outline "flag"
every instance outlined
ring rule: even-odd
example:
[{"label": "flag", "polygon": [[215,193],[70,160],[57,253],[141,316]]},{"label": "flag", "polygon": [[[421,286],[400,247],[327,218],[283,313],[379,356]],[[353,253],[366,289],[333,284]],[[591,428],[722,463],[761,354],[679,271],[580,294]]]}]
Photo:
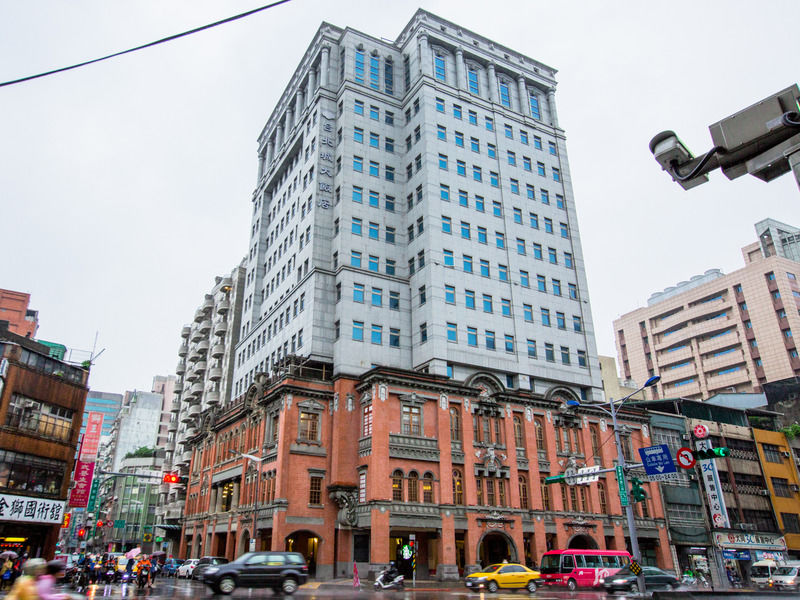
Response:
[{"label": "flag", "polygon": [[360,589],[360,580],[357,567],[357,565],[354,561],[353,574],[353,587],[357,589]]}]

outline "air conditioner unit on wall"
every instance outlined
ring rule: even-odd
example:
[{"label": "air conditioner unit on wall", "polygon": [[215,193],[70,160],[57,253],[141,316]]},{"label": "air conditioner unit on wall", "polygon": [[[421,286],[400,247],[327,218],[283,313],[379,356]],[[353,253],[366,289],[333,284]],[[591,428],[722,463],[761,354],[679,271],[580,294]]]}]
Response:
[{"label": "air conditioner unit on wall", "polygon": [[762,489],[758,491],[758,494],[764,496],[769,496],[770,494],[769,490],[765,489]]}]

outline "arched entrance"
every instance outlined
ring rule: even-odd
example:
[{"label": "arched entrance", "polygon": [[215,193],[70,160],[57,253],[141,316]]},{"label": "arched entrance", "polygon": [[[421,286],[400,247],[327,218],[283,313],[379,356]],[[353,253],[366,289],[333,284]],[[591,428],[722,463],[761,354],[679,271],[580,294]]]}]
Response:
[{"label": "arched entrance", "polygon": [[286,551],[297,552],[301,553],[304,557],[308,565],[310,578],[316,576],[316,563],[318,554],[319,546],[322,540],[317,534],[311,531],[301,530],[292,533],[286,537]]},{"label": "arched entrance", "polygon": [[567,549],[598,549],[598,545],[594,539],[591,536],[583,534],[576,534],[568,542]]},{"label": "arched entrance", "polygon": [[518,562],[518,554],[513,541],[507,534],[500,532],[491,532],[484,535],[479,543],[478,552],[478,556],[481,566],[487,566],[491,564],[501,563],[505,560],[514,563]]},{"label": "arched entrance", "polygon": [[237,556],[249,551],[250,539],[250,533],[248,529],[245,529],[239,536],[239,546]]}]

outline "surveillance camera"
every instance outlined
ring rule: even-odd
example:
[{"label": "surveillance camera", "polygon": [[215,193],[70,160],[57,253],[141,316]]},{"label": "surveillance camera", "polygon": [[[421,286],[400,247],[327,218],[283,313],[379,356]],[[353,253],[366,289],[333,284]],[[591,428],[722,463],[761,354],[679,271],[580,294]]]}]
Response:
[{"label": "surveillance camera", "polygon": [[686,190],[708,181],[708,175],[704,174],[686,181],[682,181],[676,177],[676,172],[682,165],[686,165],[694,160],[694,156],[673,131],[665,131],[654,136],[650,142],[649,147],[655,158],[662,167],[662,169],[668,172],[673,178],[677,182]]}]

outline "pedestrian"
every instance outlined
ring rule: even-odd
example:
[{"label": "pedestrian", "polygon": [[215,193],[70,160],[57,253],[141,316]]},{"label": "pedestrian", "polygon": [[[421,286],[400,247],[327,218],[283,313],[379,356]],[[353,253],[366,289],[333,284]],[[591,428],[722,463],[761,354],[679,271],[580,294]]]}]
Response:
[{"label": "pedestrian", "polygon": [[63,577],[65,573],[66,567],[63,562],[54,560],[47,563],[45,568],[45,572],[36,579],[36,589],[39,600],[68,600],[67,594],[55,592],[55,585],[59,579]]},{"label": "pedestrian", "polygon": [[42,559],[35,558],[27,561],[23,568],[22,575],[17,578],[5,600],[38,600],[38,593],[36,587],[36,578],[45,573],[46,566],[46,562]]},{"label": "pedestrian", "polygon": [[11,580],[13,573],[13,562],[10,558],[10,556],[6,556],[6,558],[2,561],[2,565],[0,565],[0,590],[3,590],[7,585],[11,585]]}]

